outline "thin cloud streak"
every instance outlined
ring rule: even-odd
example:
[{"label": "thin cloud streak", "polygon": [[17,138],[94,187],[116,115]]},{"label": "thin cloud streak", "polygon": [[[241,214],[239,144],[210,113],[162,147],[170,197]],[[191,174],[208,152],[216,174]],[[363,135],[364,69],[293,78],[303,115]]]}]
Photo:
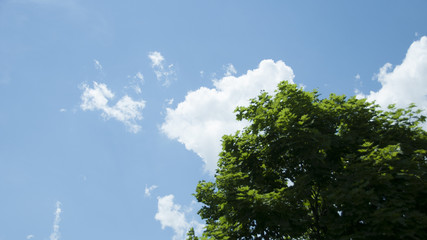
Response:
[{"label": "thin cloud streak", "polygon": [[61,220],[60,215],[62,211],[61,206],[61,202],[57,201],[56,204],[55,217],[53,225],[53,231],[50,236],[50,240],[58,240],[60,239],[59,224]]},{"label": "thin cloud streak", "polygon": [[94,59],[95,70],[96,69],[100,71],[104,70],[103,69],[103,67],[98,60]]}]

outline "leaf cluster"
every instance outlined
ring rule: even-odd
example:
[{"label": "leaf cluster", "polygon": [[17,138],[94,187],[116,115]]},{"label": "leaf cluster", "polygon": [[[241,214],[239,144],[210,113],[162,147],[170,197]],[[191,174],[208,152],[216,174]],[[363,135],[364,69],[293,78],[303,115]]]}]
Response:
[{"label": "leaf cluster", "polygon": [[204,204],[198,213],[207,222],[203,237],[214,239],[392,239],[427,239],[427,134],[419,125],[426,120],[412,105],[405,109],[397,109],[393,105],[386,111],[380,110],[378,106],[365,100],[331,94],[329,98],[321,99],[316,91],[307,92],[292,84],[281,82],[274,96],[262,93],[247,106],[236,108],[237,119],[250,121],[250,125],[242,131],[223,137],[223,145],[214,182],[199,181],[195,195],[198,201]]}]

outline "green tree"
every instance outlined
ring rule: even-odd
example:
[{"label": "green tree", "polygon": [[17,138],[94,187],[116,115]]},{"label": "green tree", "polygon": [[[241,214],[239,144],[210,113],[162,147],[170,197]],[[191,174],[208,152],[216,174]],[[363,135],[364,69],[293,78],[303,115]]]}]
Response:
[{"label": "green tree", "polygon": [[191,227],[187,234],[187,236],[186,240],[199,240],[199,239],[195,234],[194,228],[192,227]]},{"label": "green tree", "polygon": [[376,105],[365,100],[331,94],[329,98],[321,99],[316,91],[306,92],[294,85],[282,81],[273,97],[264,92],[251,102],[249,106],[236,108],[237,119],[250,121],[250,125],[241,132],[223,137],[223,145],[214,182],[199,181],[195,195],[198,201],[204,204],[198,213],[207,223],[203,237],[214,239],[427,239],[427,133],[419,126],[425,119],[412,105],[406,109],[400,109],[390,106],[388,111],[383,111]]}]

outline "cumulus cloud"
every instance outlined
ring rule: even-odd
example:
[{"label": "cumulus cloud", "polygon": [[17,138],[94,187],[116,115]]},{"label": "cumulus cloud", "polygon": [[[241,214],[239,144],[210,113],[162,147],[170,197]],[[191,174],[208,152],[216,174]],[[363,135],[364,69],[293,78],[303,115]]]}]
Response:
[{"label": "cumulus cloud", "polygon": [[[53,225],[53,231],[50,236],[50,240],[58,240],[60,239],[59,224],[61,219],[60,216],[61,212],[62,212],[61,208],[61,204],[58,200],[56,203],[55,217]],[[27,238],[28,240],[28,237]]]},{"label": "cumulus cloud", "polygon": [[187,220],[185,212],[182,210],[180,205],[174,203],[174,195],[173,194],[162,197],[158,197],[158,210],[155,216],[156,220],[160,221],[162,229],[169,227],[173,229],[174,233],[173,240],[184,240],[187,231],[192,227],[194,227],[196,233],[199,234],[202,232],[204,225],[196,221],[189,221]]},{"label": "cumulus cloud", "polygon": [[150,52],[148,56],[152,62],[152,67],[156,67],[164,65],[163,64],[164,58],[161,54],[160,52],[154,51],[155,52]]},{"label": "cumulus cloud", "polygon": [[90,110],[90,111],[99,110],[102,112],[102,116],[107,119],[113,118],[125,124],[130,132],[137,133],[142,127],[135,122],[142,119],[142,111],[145,106],[145,100],[135,101],[127,95],[123,96],[120,100],[117,101],[115,105],[111,106],[109,104],[109,100],[113,99],[114,95],[107,87],[107,85],[105,84],[94,82],[92,88],[86,84],[82,85],[83,92],[81,96],[81,109],[85,111]]},{"label": "cumulus cloud", "polygon": [[150,52],[148,56],[150,59],[152,63],[152,67],[155,73],[156,77],[158,81],[161,81],[163,86],[169,86],[173,80],[174,81],[176,78],[176,74],[173,63],[166,66],[164,64],[165,58],[162,56],[160,52],[154,51],[155,52]]},{"label": "cumulus cloud", "polygon": [[145,196],[147,196],[147,197],[151,196],[151,192],[159,186],[153,185],[149,187],[146,185],[145,188]]},{"label": "cumulus cloud", "polygon": [[359,93],[357,97],[365,97],[370,101],[375,101],[383,107],[385,107],[391,104],[395,104],[399,107],[406,107],[411,103],[415,103],[419,109],[423,109],[425,114],[427,110],[427,37],[423,36],[422,38],[412,43],[407,52],[406,55],[401,64],[394,67],[391,63],[387,63],[379,69],[379,71],[375,78],[381,83],[381,88],[377,91],[372,91],[367,95]]},{"label": "cumulus cloud", "polygon": [[31,235],[27,235],[26,238],[26,239],[30,239],[34,238],[34,235],[30,234]]},{"label": "cumulus cloud", "polygon": [[219,80],[213,80],[214,88],[210,88],[202,87],[195,91],[188,92],[183,102],[179,103],[175,109],[167,108],[165,120],[161,127],[161,131],[167,135],[170,139],[174,139],[185,145],[186,149],[193,151],[201,157],[205,164],[205,169],[213,174],[215,170],[219,152],[221,149],[221,137],[225,134],[231,134],[247,125],[247,123],[236,121],[234,111],[237,106],[243,106],[248,105],[250,99],[259,96],[261,89],[272,94],[276,88],[278,83],[284,80],[292,82],[294,77],[293,70],[282,61],[263,60],[256,69],[250,70],[245,74],[238,77],[232,76],[226,76]]}]

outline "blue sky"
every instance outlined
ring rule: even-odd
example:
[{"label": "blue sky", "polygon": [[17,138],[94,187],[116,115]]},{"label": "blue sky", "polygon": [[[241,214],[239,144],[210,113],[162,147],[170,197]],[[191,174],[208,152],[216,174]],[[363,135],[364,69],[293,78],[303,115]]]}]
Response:
[{"label": "blue sky", "polygon": [[401,107],[413,102],[427,111],[427,1],[156,1],[0,0],[0,240],[135,239],[182,239],[190,225],[200,230],[204,225],[196,213],[199,206],[192,195],[199,180],[212,180],[222,135],[234,132],[248,124],[236,122],[232,110],[239,105],[243,105],[262,90],[272,93],[279,80],[289,80],[309,90],[316,88],[324,97],[331,93],[362,96],[384,105],[396,103]]}]

